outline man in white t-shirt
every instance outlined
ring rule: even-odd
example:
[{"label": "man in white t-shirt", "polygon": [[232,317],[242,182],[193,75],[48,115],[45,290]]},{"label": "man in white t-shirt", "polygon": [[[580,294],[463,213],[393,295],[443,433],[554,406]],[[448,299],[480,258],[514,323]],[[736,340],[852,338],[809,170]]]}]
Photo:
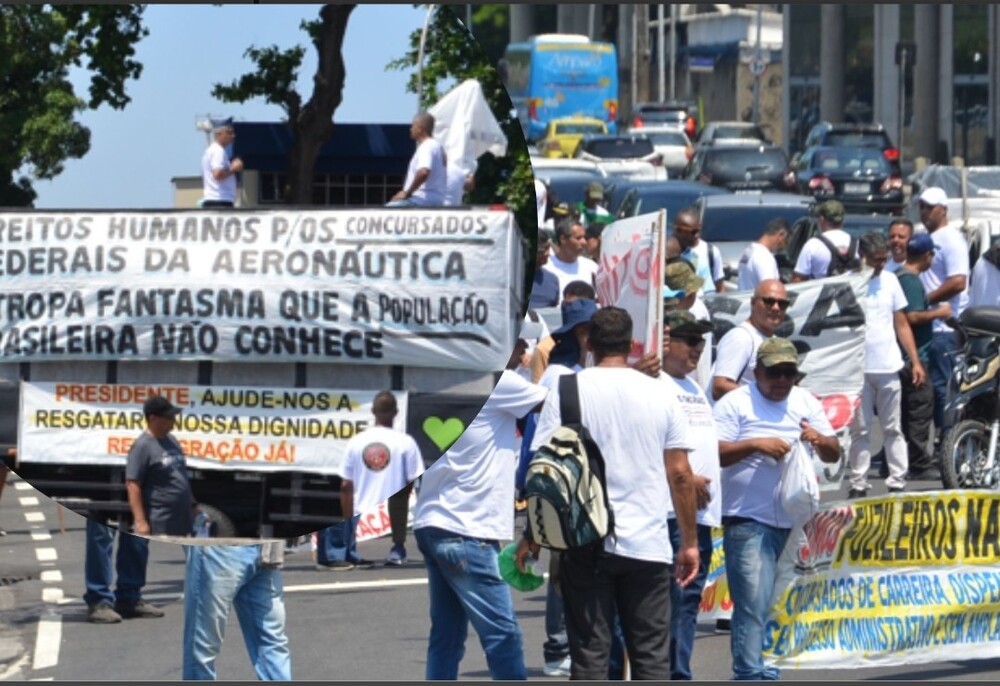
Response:
[{"label": "man in white t-shirt", "polygon": [[[695,273],[694,268],[686,259],[679,257],[667,258],[664,270],[664,283],[663,294],[665,310],[680,310],[690,312],[697,320],[711,320],[711,314],[699,294],[705,279]],[[692,371],[691,377],[703,388],[711,382],[711,366],[712,332],[707,332],[704,337],[706,342],[696,369]]]},{"label": "man in white t-shirt", "polygon": [[831,249],[823,239],[829,242],[838,253],[841,260],[853,260],[857,254],[848,255],[852,244],[851,236],[841,228],[843,223],[845,213],[843,205],[839,201],[828,200],[818,206],[817,215],[822,238],[818,236],[811,237],[803,246],[793,271],[792,282],[798,282],[827,277],[830,273],[833,256]]},{"label": "man in white t-shirt", "polygon": [[426,680],[456,680],[470,621],[480,638],[492,679],[508,680],[526,679],[522,636],[515,614],[509,585],[501,578],[497,559],[501,542],[514,538],[514,484],[518,450],[517,421],[542,403],[547,392],[508,369],[503,372],[500,380],[478,415],[450,449],[424,474],[414,514],[414,536],[427,566],[431,623],[425,676]]},{"label": "man in white t-shirt", "polygon": [[231,121],[227,120],[216,126],[213,132],[213,141],[206,149],[201,160],[203,176],[203,198],[200,207],[233,207],[236,199],[236,174],[243,170],[243,161],[238,158],[231,159],[225,149],[235,141],[235,133]]},{"label": "man in white t-shirt", "polygon": [[565,218],[556,223],[556,242],[553,252],[548,261],[542,268],[555,275],[559,280],[559,291],[561,295],[567,285],[574,281],[581,280],[592,285],[595,285],[595,276],[598,266],[596,262],[582,255],[586,246],[586,234],[584,226],[577,219]]},{"label": "man in white t-shirt", "polygon": [[672,235],[676,238],[681,248],[680,256],[687,260],[694,266],[696,273],[705,280],[700,293],[721,292],[725,289],[725,270],[719,249],[700,239],[701,229],[701,222],[696,209],[688,207],[678,212],[674,219]]},{"label": "man in white t-shirt", "polygon": [[861,237],[859,247],[866,268],[871,271],[864,302],[865,322],[864,382],[861,394],[861,406],[856,410],[850,426],[851,443],[848,457],[851,498],[864,497],[870,487],[867,478],[871,460],[871,426],[876,413],[882,429],[885,455],[889,471],[886,482],[889,492],[904,491],[908,461],[908,451],[902,431],[901,414],[902,387],[899,372],[904,366],[900,346],[912,361],[912,384],[919,387],[926,382],[926,373],[919,359],[914,338],[906,314],[908,302],[895,274],[884,269],[889,253],[887,238],[879,232],[871,232]]},{"label": "man in white t-shirt", "polygon": [[432,137],[435,121],[433,116],[425,112],[416,115],[412,121],[410,132],[411,137],[417,144],[416,150],[410,161],[403,189],[393,196],[387,207],[444,207],[447,188],[446,158],[443,146]]},{"label": "man in white t-shirt", "polygon": [[790,228],[788,222],[780,217],[776,217],[767,223],[761,236],[755,241],[749,244],[740,257],[738,269],[738,282],[737,291],[753,291],[761,281],[772,279],[780,281],[780,274],[778,264],[774,255],[785,248],[790,234]]},{"label": "man in white t-shirt", "polygon": [[754,370],[759,345],[766,339],[773,336],[784,319],[790,303],[785,286],[778,280],[767,280],[760,283],[755,290],[750,302],[751,310],[750,317],[738,326],[732,328],[721,337],[716,352],[716,361],[712,371],[712,398],[718,400],[731,390],[754,381]]},{"label": "man in white t-shirt", "polygon": [[[933,260],[930,269],[919,274],[930,305],[947,302],[951,305],[953,316],[957,319],[967,306],[968,296],[967,292],[969,271],[969,246],[958,228],[948,225],[947,210],[947,196],[941,187],[928,187],[919,195],[919,207],[920,219],[930,235],[935,247]],[[933,333],[930,354],[930,377],[935,390],[934,407],[934,420],[936,428],[936,436],[942,436],[946,427],[944,408],[947,397],[948,382],[953,370],[953,361],[949,354],[957,349],[958,345],[955,332],[946,320],[935,320],[932,325]]]},{"label": "man in white t-shirt", "polygon": [[826,463],[836,462],[840,453],[839,443],[819,400],[794,384],[800,376],[796,348],[785,338],[770,338],[759,346],[754,372],[756,383],[739,387],[718,401],[714,408],[721,466],[722,518],[726,573],[733,605],[731,624],[731,650],[734,680],[774,680],[780,677],[779,669],[764,665],[765,626],[777,575],[777,564],[791,531],[793,523],[780,498],[783,461],[797,442],[807,445]]},{"label": "man in white t-shirt", "polygon": [[[721,526],[721,499],[718,442],[711,406],[702,388],[689,376],[695,369],[706,345],[705,336],[714,329],[710,322],[697,320],[689,311],[675,310],[668,313],[665,323],[669,329],[664,343],[663,370],[658,376],[667,388],[688,424],[688,435],[691,447],[687,457],[692,468],[697,510],[696,517],[697,540],[700,562],[697,575],[687,587],[683,588],[671,581],[670,680],[689,680],[693,678],[691,663],[701,597],[711,560],[713,547],[712,528]],[[680,547],[680,529],[672,513],[668,525],[672,546]]]},{"label": "man in white t-shirt", "polygon": [[464,194],[473,190],[475,186],[474,181],[475,168],[469,171],[456,164],[448,164],[446,167],[446,188],[444,205],[451,207],[463,205]]},{"label": "man in white t-shirt", "polygon": [[[588,344],[597,365],[577,373],[581,419],[604,456],[608,500],[614,515],[614,530],[601,544],[567,550],[562,555],[560,575],[572,661],[572,679],[607,679],[616,610],[628,648],[632,679],[668,679],[669,589],[672,562],[678,583],[686,587],[697,574],[699,563],[695,524],[695,497],[687,452],[689,446],[685,420],[663,383],[628,367],[627,359],[632,337],[632,320],[624,309],[609,307],[597,311],[591,322]],[[531,449],[540,447],[562,423],[558,386],[545,400]],[[676,551],[672,550],[667,523],[671,501],[681,530],[682,546]],[[539,547],[526,539],[519,544],[517,557],[520,568],[529,549],[536,553]]]},{"label": "man in white t-shirt", "polygon": [[912,222],[904,218],[894,218],[889,225],[888,230],[889,258],[884,270],[895,273],[907,263],[907,245],[913,234],[914,228]]},{"label": "man in white t-shirt", "polygon": [[[392,392],[382,390],[372,401],[373,426],[351,438],[347,443],[340,492],[341,511],[345,521],[319,530],[317,545],[317,568],[321,570],[346,571],[359,567],[364,568],[371,567],[372,563],[359,557],[356,549],[355,532],[358,517],[376,508],[381,503],[389,499],[393,544],[387,563],[391,565],[401,565],[406,563],[405,543],[410,483],[423,472],[423,460],[415,440],[404,432],[392,427],[398,412],[397,401]],[[401,504],[396,496],[402,489],[407,496]]]}]

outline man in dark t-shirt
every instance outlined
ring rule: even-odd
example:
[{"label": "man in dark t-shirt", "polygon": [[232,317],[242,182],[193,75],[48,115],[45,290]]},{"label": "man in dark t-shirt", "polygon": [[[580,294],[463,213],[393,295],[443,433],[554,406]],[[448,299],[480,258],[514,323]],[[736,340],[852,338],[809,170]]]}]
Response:
[{"label": "man in dark t-shirt", "polygon": [[174,427],[175,418],[182,411],[161,396],[152,396],[144,403],[143,410],[148,429],[134,442],[128,454],[125,477],[129,503],[135,523],[135,533],[142,535],[162,535],[185,536],[191,534],[193,523],[193,498],[182,449],[178,442],[170,433]]},{"label": "man in dark t-shirt", "polygon": [[[908,304],[904,311],[912,330],[920,361],[925,367],[930,363],[929,354],[933,335],[932,324],[935,319],[949,319],[953,314],[950,306],[946,301],[931,310],[924,287],[918,275],[929,269],[934,255],[934,243],[927,233],[912,235],[907,244],[906,263],[895,272]],[[908,478],[912,480],[940,480],[940,466],[935,461],[929,449],[929,432],[933,414],[934,393],[932,384],[926,382],[920,386],[914,386],[910,374],[912,365],[904,350],[904,366],[900,372],[902,390],[901,409],[902,431],[908,447]]]}]

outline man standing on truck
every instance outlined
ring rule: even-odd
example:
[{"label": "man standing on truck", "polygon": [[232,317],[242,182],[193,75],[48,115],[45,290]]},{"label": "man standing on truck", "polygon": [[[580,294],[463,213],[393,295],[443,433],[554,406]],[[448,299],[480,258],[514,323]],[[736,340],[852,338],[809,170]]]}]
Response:
[{"label": "man standing on truck", "polygon": [[128,454],[125,475],[128,498],[134,521],[134,533],[141,535],[189,536],[192,532],[194,502],[182,449],[179,443],[171,434],[180,409],[161,396],[155,395],[147,399],[142,407],[148,428],[133,444]]}]

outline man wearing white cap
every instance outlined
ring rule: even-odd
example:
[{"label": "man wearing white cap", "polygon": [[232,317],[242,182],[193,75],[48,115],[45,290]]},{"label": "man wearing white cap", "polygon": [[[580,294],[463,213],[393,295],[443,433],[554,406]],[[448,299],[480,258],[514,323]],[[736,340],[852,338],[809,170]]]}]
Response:
[{"label": "man wearing white cap", "polygon": [[[957,227],[948,226],[946,193],[941,187],[932,186],[924,190],[919,197],[919,212],[921,221],[930,235],[935,247],[931,268],[919,274],[930,305],[947,302],[951,305],[953,316],[957,318],[966,307],[968,299],[967,290],[969,271],[969,246]],[[944,407],[946,399],[948,380],[951,376],[953,364],[947,353],[957,349],[956,331],[943,320],[934,320],[930,356],[930,376],[934,389],[934,420],[938,436],[943,435],[944,425]]]}]

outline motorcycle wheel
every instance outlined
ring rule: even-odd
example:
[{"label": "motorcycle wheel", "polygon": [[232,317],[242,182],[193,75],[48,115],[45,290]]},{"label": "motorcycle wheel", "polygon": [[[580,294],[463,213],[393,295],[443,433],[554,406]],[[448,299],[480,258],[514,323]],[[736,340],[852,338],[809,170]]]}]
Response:
[{"label": "motorcycle wheel", "polygon": [[974,420],[963,420],[949,429],[942,442],[942,474],[944,485],[947,489],[970,489],[991,487],[989,483],[983,482],[983,477],[989,477],[983,474],[981,465],[985,462],[989,444],[989,428],[981,422]]}]

